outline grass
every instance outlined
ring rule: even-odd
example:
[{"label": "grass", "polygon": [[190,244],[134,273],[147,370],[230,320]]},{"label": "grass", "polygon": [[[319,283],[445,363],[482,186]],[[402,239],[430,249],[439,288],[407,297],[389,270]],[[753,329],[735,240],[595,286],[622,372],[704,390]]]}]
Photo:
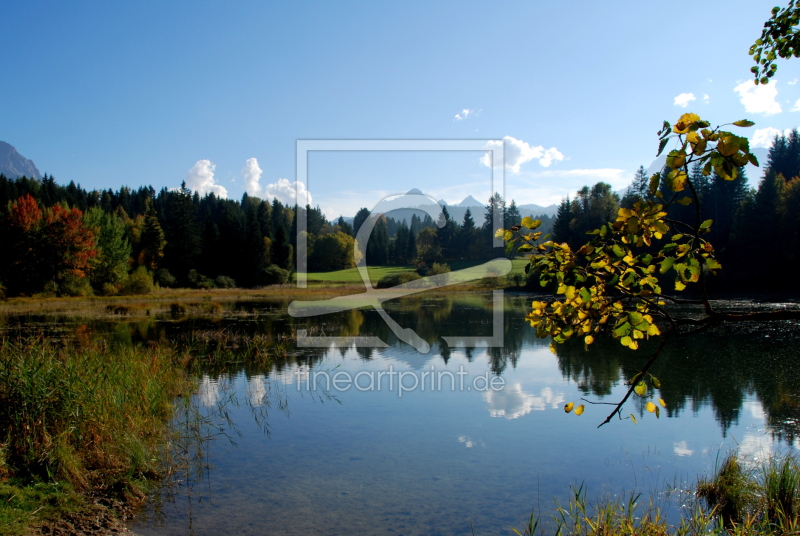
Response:
[{"label": "grass", "polygon": [[[308,282],[319,282],[343,284],[363,284],[357,268],[351,268],[345,270],[326,272],[308,273]],[[410,273],[415,271],[415,266],[376,266],[367,268],[373,285],[383,277],[405,273]],[[454,271],[478,265],[483,261],[455,261],[448,263],[452,271]],[[529,262],[525,259],[512,259],[512,273],[524,273],[524,266]]]},{"label": "grass", "polygon": [[688,510],[684,510],[677,524],[669,523],[653,497],[645,503],[639,494],[631,494],[624,499],[606,499],[592,505],[588,504],[584,487],[573,488],[572,496],[565,506],[558,504],[552,516],[538,516],[533,511],[525,527],[511,529],[517,536],[532,536],[536,534],[553,534],[561,536],[612,536],[645,535],[649,536],[756,535],[788,536],[800,534],[800,467],[795,456],[776,457],[764,462],[760,468],[748,469],[734,453],[723,459],[713,477],[698,480],[695,493],[696,500],[688,500]]},{"label": "grass", "polygon": [[100,495],[130,503],[143,499],[145,481],[159,477],[160,451],[167,434],[175,396],[190,394],[192,387],[185,369],[189,357],[167,346],[145,347],[111,347],[104,343],[81,343],[72,347],[51,344],[41,339],[29,341],[0,341],[0,427],[4,434],[0,448],[0,534],[23,534],[26,527],[47,522],[70,511],[78,511],[86,507],[88,495]]}]

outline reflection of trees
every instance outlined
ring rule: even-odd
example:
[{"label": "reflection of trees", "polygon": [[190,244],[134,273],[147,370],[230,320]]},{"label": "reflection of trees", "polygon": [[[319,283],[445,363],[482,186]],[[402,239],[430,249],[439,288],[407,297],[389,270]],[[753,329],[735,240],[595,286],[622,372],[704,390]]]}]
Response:
[{"label": "reflection of trees", "polygon": [[[671,341],[650,371],[661,381],[660,393],[667,403],[667,415],[677,416],[687,409],[695,411],[710,404],[724,432],[737,422],[746,396],[754,393],[764,406],[769,427],[777,438],[792,442],[800,431],[800,362],[797,343],[798,334],[788,331],[764,334],[757,325],[726,326],[705,334]],[[630,380],[649,356],[648,346],[634,352],[620,347],[616,341],[600,339],[587,352],[581,343],[557,345],[559,365],[563,375],[576,382],[584,393],[602,397],[610,394],[613,386],[619,382]]]},{"label": "reflection of trees", "polygon": [[[745,397],[755,394],[763,405],[769,427],[776,438],[793,442],[800,434],[800,333],[793,323],[785,323],[782,330],[770,331],[756,324],[737,324],[696,336],[671,340],[651,371],[661,382],[660,396],[667,402],[666,415],[674,416],[710,405],[723,431],[738,421]],[[240,341],[222,340],[191,348],[193,352],[218,354],[221,358],[203,363],[197,377],[215,380],[222,375],[244,372],[248,378],[269,376],[305,365],[312,368],[329,353],[329,348],[296,348],[294,337],[297,329],[307,329],[310,335],[378,337],[392,346],[406,350],[410,347],[397,339],[375,310],[354,310],[312,318],[294,319],[285,314],[285,305],[245,303],[234,307],[234,316],[222,319],[188,317],[179,322],[151,317],[113,322],[106,319],[85,321],[90,336],[107,338],[119,344],[137,344],[155,340],[182,343],[201,331],[230,330]],[[490,336],[492,332],[492,302],[490,293],[483,294],[426,297],[420,296],[385,303],[386,310],[401,326],[412,328],[448,361],[455,348],[447,347],[441,336]],[[609,396],[615,384],[631,379],[649,356],[648,345],[635,352],[620,347],[618,343],[599,338],[587,353],[581,343],[557,345],[558,364],[562,374],[576,383],[583,394],[601,397]],[[539,347],[548,343],[537,339],[524,319],[530,301],[511,298],[506,301],[503,328],[505,347],[487,349],[488,365],[496,375],[516,366],[523,348]],[[250,358],[245,340],[257,337],[269,340],[276,357],[267,364]],[[374,349],[360,348],[356,350],[363,359],[373,358]],[[476,348],[464,348],[467,359],[472,361]],[[30,323],[40,325],[45,319],[31,317]],[[75,321],[66,317],[59,320],[62,326]],[[339,347],[338,352],[343,356],[348,349]],[[6,323],[13,326],[18,320],[11,319]],[[483,355],[484,349],[479,347],[477,355]]]}]

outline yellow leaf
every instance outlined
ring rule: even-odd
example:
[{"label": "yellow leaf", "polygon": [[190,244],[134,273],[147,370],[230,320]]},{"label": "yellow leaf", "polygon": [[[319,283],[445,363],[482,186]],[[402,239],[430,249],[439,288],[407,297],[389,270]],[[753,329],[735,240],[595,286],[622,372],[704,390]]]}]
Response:
[{"label": "yellow leaf", "polygon": [[524,217],[521,222],[521,225],[527,228],[532,228],[534,220],[530,217]]},{"label": "yellow leaf", "polygon": [[692,125],[696,122],[700,120],[700,118],[697,114],[691,113],[686,113],[681,116],[678,121],[673,127],[673,132],[680,134],[685,134],[689,132]]},{"label": "yellow leaf", "polygon": [[513,237],[513,232],[511,231],[505,231],[503,237],[505,241],[511,240]]},{"label": "yellow leaf", "polygon": [[634,415],[632,414],[630,414],[630,417],[632,421],[634,424],[638,424],[636,419]]},{"label": "yellow leaf", "polygon": [[653,413],[655,412],[657,408],[655,404],[654,403],[649,401],[646,405],[646,410],[651,413]]},{"label": "yellow leaf", "polygon": [[634,391],[637,395],[641,396],[645,396],[647,389],[646,383],[642,381],[638,383],[634,389]]},{"label": "yellow leaf", "polygon": [[586,345],[589,345],[593,343],[594,339],[595,338],[591,335],[587,335],[584,340]]},{"label": "yellow leaf", "polygon": [[568,403],[566,403],[564,407],[564,411],[569,414],[572,410],[574,406],[574,403],[570,402]]},{"label": "yellow leaf", "polygon": [[658,400],[660,405],[665,408],[667,407],[666,403],[663,399],[659,398]]},{"label": "yellow leaf", "polygon": [[556,347],[555,348],[555,343],[551,343],[550,346],[550,350],[553,354],[557,354]]},{"label": "yellow leaf", "polygon": [[672,171],[671,176],[673,172],[671,187],[674,192],[680,192],[684,190],[688,176],[684,171]]},{"label": "yellow leaf", "polygon": [[584,412],[585,406],[582,404],[575,409],[575,413],[576,415],[580,415]]},{"label": "yellow leaf", "polygon": [[495,233],[495,238],[499,238],[503,237],[506,231],[503,229],[498,229]]}]

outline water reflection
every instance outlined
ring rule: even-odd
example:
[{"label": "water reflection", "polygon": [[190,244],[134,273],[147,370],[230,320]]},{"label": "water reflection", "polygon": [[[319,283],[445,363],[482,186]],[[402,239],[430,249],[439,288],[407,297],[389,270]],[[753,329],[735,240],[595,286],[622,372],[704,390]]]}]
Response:
[{"label": "water reflection", "polygon": [[[675,474],[685,478],[713,469],[718,450],[736,447],[749,463],[781,449],[800,447],[800,338],[796,324],[786,323],[776,330],[741,325],[670,342],[652,371],[662,384],[659,395],[668,404],[658,421],[638,402],[629,403],[632,412],[644,416],[635,427],[628,420],[595,430],[606,412],[591,406],[581,418],[563,413],[563,403],[581,398],[616,402],[648,353],[646,347],[634,352],[600,338],[588,353],[581,344],[560,345],[554,356],[524,320],[529,298],[508,298],[502,323],[504,348],[453,348],[442,337],[491,337],[491,294],[462,297],[416,298],[387,303],[385,309],[401,326],[413,328],[432,348],[423,355],[398,340],[376,312],[353,310],[316,319],[294,319],[285,314],[285,304],[232,304],[223,317],[174,319],[166,315],[126,321],[112,318],[77,319],[44,317],[6,318],[0,328],[7,334],[19,329],[80,330],[80,337],[105,337],[126,345],[167,340],[189,348],[200,364],[192,411],[180,407],[175,426],[186,437],[218,438],[181,446],[205,471],[180,475],[173,490],[161,493],[162,518],[152,509],[135,531],[142,534],[188,533],[265,533],[265,526],[299,534],[318,532],[321,525],[330,533],[384,533],[388,527],[407,534],[470,533],[469,518],[479,533],[499,533],[518,522],[536,501],[568,491],[570,483],[584,481],[593,489],[615,493],[631,487],[631,469],[670,480]],[[472,378],[488,373],[506,381],[501,391],[419,390],[398,397],[395,393],[352,390],[343,393],[298,390],[319,371],[378,372],[391,369],[410,372],[467,370]],[[388,348],[360,348],[344,345],[321,348],[297,348],[293,337],[297,329],[332,337],[379,336]],[[260,351],[253,341],[264,340],[272,361],[252,359]]]}]

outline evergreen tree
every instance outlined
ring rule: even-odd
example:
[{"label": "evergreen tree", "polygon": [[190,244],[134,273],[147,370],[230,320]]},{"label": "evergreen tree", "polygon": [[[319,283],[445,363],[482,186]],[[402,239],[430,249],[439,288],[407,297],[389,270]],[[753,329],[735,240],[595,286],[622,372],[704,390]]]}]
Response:
[{"label": "evergreen tree", "polygon": [[172,193],[169,202],[169,215],[167,219],[165,256],[167,267],[173,275],[177,277],[179,281],[186,281],[189,271],[196,266],[197,258],[200,252],[200,244],[196,218],[196,210],[191,191],[186,185],[184,181],[178,191]]},{"label": "evergreen tree", "polygon": [[155,270],[163,257],[166,244],[165,234],[159,222],[154,208],[152,202],[148,199],[139,241],[139,249],[137,257],[137,262],[140,266],[144,266],[150,270]]},{"label": "evergreen tree", "polygon": [[558,208],[556,216],[552,228],[552,240],[558,243],[570,242],[573,238],[571,233],[573,216],[572,209],[572,204],[568,196],[563,199]]}]

